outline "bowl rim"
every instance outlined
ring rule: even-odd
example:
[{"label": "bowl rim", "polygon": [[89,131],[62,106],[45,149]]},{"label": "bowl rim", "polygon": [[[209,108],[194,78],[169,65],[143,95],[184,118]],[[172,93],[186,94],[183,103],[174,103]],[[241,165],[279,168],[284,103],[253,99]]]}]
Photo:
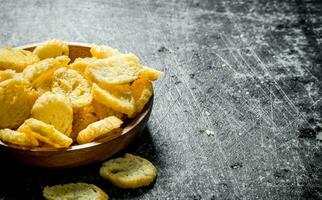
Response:
[{"label": "bowl rim", "polygon": [[[135,118],[129,120],[131,120],[131,121],[127,126],[123,128],[121,134],[118,135],[107,141],[101,142],[99,142],[95,141],[83,144],[73,145],[67,148],[42,147],[37,147],[33,148],[16,145],[15,144],[5,143],[0,140],[0,146],[2,146],[6,148],[12,148],[17,150],[35,152],[69,152],[92,147],[103,145],[131,132],[135,127],[139,125],[139,124],[149,113],[152,108],[153,103],[154,99],[154,91],[152,91],[152,96],[143,109]],[[90,48],[93,44],[86,43],[72,42],[66,42],[69,46],[73,46],[77,47],[78,46]],[[22,49],[26,49],[33,48],[42,43],[31,43],[33,44],[29,44],[17,47],[16,48]]]}]

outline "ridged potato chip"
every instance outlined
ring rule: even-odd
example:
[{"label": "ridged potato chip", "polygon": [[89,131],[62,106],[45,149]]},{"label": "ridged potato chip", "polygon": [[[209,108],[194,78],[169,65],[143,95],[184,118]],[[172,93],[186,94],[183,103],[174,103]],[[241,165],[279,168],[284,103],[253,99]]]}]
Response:
[{"label": "ridged potato chip", "polygon": [[146,79],[138,79],[134,81],[131,86],[132,95],[133,95],[135,101],[136,109],[135,113],[133,115],[129,115],[129,117],[134,117],[139,113],[141,112],[144,107],[151,97],[153,93],[153,87],[151,81],[150,81]]},{"label": "ridged potato chip", "polygon": [[76,58],[74,62],[71,65],[70,63],[70,68],[77,71],[79,73],[83,75],[88,65],[89,65],[97,60],[97,58],[89,57],[85,57],[87,58]]},{"label": "ridged potato chip", "polygon": [[54,71],[60,67],[67,66],[70,59],[66,56],[60,56],[56,58],[49,58],[41,61],[32,65],[30,65],[24,69],[23,73],[23,77],[30,81],[34,87],[40,86],[41,85],[45,82],[46,82],[50,81]]},{"label": "ridged potato chip", "polygon": [[30,114],[33,105],[38,96],[37,92],[33,91],[28,81],[23,79],[13,78],[0,82],[0,128],[12,128],[12,129],[16,128],[22,124],[24,120],[28,118]]},{"label": "ridged potato chip", "polygon": [[36,101],[32,108],[31,113],[31,117],[39,120],[48,124],[52,125],[59,131],[68,136],[70,136],[70,134],[72,130],[73,116],[73,112],[71,103],[70,103],[69,99],[62,95],[58,94],[54,94],[50,92],[45,92],[47,93],[42,94]]},{"label": "ridged potato chip", "polygon": [[99,119],[103,119],[110,116],[115,116],[120,119],[122,119],[123,115],[123,113],[116,111],[111,108],[106,106],[106,105],[100,103],[95,100],[94,99],[92,103],[94,110],[94,112]]},{"label": "ridged potato chip", "polygon": [[51,40],[44,42],[38,46],[33,50],[33,54],[37,55],[40,59],[41,60],[48,58],[55,58],[55,57],[64,55],[67,56],[69,55],[69,48],[67,44],[60,40],[54,39],[52,40]]},{"label": "ridged potato chip", "polygon": [[19,72],[23,71],[26,66],[30,65],[39,61],[39,59],[36,55],[32,54],[32,52],[24,50],[11,48],[9,47],[5,47],[7,48],[0,48],[0,70],[11,69],[15,70],[15,71]]},{"label": "ridged potato chip", "polygon": [[96,101],[109,107],[118,112],[120,112],[128,115],[132,115],[135,111],[135,102],[133,96],[130,94],[126,94],[114,91],[109,91],[101,88],[95,84],[93,84],[92,90],[93,96]]},{"label": "ridged potato chip", "polygon": [[136,188],[144,186],[147,186],[153,182],[157,175],[157,170],[153,164],[149,161],[143,158],[128,153],[123,157],[109,160],[103,163],[102,167],[100,169],[100,175],[104,178],[108,180],[114,185],[121,188],[125,189],[130,188]]},{"label": "ridged potato chip", "polygon": [[141,67],[140,61],[135,55],[131,54],[122,54],[114,56],[104,59],[100,59],[92,63],[86,68],[85,72],[85,76],[93,82],[100,84],[124,84],[129,83],[137,79],[140,73]]},{"label": "ridged potato chip", "polygon": [[39,141],[49,145],[56,148],[65,148],[69,147],[72,143],[72,139],[68,137],[59,131],[55,129],[54,125],[50,125],[36,119],[30,118],[25,121],[17,130],[17,131],[26,133],[26,134],[30,135],[35,138]]},{"label": "ridged potato chip", "polygon": [[78,143],[81,144],[87,143],[93,141],[99,137],[105,136],[106,135],[113,130],[119,128],[123,122],[119,119],[116,117],[112,116],[93,123],[87,126],[88,127],[78,133],[77,140]]},{"label": "ridged potato chip", "polygon": [[90,105],[90,106],[83,107],[79,109],[78,109],[74,112],[72,132],[71,137],[72,139],[76,139],[77,136],[79,132],[86,128],[88,125],[93,123],[99,120],[99,119],[94,110],[93,106]]},{"label": "ridged potato chip", "polygon": [[53,93],[60,94],[64,95],[70,99],[73,108],[79,108],[91,104],[92,99],[91,88],[91,87],[88,81],[81,75],[76,71],[71,69],[63,68],[59,68],[61,69],[56,70],[54,74],[53,80],[52,91]]},{"label": "ridged potato chip", "polygon": [[32,137],[29,136],[25,133],[16,131],[9,129],[1,129],[0,132],[0,140],[13,144],[29,147],[34,147],[39,145],[38,141]]},{"label": "ridged potato chip", "polygon": [[164,73],[155,69],[144,66],[141,67],[143,68],[141,68],[139,77],[142,78],[150,80],[150,81],[154,81],[160,78],[160,77],[164,75]]},{"label": "ridged potato chip", "polygon": [[98,59],[106,58],[120,54],[118,50],[105,45],[99,45],[101,46],[95,45],[90,49],[90,51],[93,57],[100,58]]}]

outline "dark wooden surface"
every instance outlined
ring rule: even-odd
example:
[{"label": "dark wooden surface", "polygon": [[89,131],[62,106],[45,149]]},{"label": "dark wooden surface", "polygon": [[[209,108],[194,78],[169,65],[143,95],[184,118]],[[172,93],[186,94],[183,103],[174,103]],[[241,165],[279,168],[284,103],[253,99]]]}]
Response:
[{"label": "dark wooden surface", "polygon": [[[97,184],[114,199],[322,199],[322,136],[321,101],[322,59],[322,1],[295,0],[291,1],[273,1],[259,0],[231,1],[227,0],[157,1],[150,0],[136,1],[105,1],[101,0],[89,1],[52,1],[48,0],[30,1],[10,1],[0,0],[0,45],[21,45],[56,38],[70,41],[107,44],[124,52],[134,52],[148,65],[166,72],[166,76],[155,83],[155,105],[148,127],[139,139],[124,152],[130,152],[145,157],[154,163],[158,170],[158,178],[151,187],[134,190],[122,190],[114,187],[98,175],[100,163],[63,171],[36,169],[20,165],[7,158],[5,152],[0,153],[1,174],[0,199],[40,199],[42,188],[47,185],[82,181]],[[208,136],[204,130],[212,130],[215,136]]]}]

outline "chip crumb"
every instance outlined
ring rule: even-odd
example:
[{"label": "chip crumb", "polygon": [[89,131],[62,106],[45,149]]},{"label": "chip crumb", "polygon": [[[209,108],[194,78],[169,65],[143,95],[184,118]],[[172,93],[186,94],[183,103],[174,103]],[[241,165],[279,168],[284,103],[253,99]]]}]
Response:
[{"label": "chip crumb", "polygon": [[205,132],[210,138],[210,136],[214,136],[215,134],[213,131],[209,130],[205,130]]},{"label": "chip crumb", "polygon": [[210,113],[208,111],[204,111],[203,115],[204,114],[206,116],[210,116]]}]

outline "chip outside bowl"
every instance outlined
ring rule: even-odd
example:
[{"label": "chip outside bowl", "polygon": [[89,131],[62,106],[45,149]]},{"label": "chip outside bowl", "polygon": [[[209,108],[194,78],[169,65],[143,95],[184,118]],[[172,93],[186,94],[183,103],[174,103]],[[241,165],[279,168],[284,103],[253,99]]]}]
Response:
[{"label": "chip outside bowl", "polygon": [[[130,119],[120,134],[106,142],[101,143],[97,142],[93,142],[85,144],[72,146],[66,149],[57,149],[49,147],[38,147],[33,149],[0,142],[0,147],[5,149],[9,155],[18,161],[29,165],[47,168],[70,168],[79,166],[99,161],[103,161],[112,156],[126,147],[140,134],[146,126],[152,110],[153,104],[153,94],[149,101],[145,106],[141,113],[133,119]],[[91,57],[90,50],[91,45],[84,43],[76,43],[68,42],[70,50],[69,55],[72,61],[78,57]],[[19,48],[32,51],[38,44],[32,44],[19,47]]]}]

